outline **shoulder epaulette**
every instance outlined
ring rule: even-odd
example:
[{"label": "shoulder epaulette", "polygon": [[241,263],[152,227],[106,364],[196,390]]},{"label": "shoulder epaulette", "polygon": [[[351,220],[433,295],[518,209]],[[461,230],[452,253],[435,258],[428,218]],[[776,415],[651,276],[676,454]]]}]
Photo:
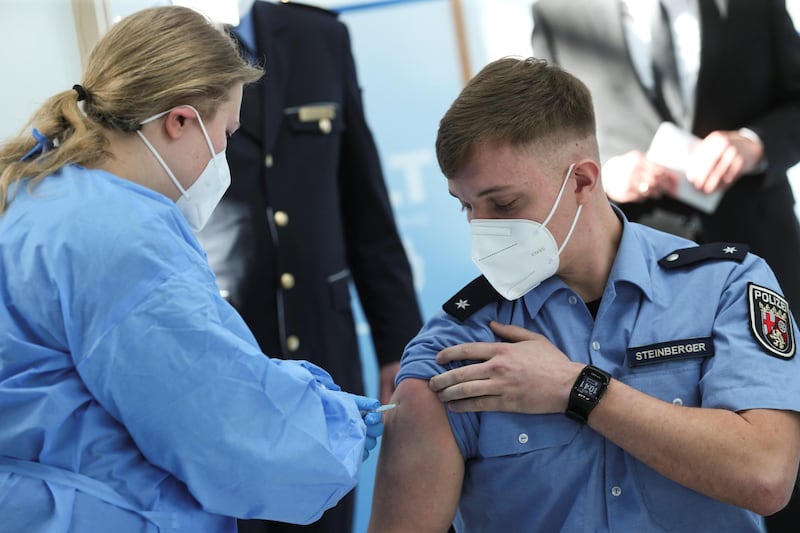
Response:
[{"label": "shoulder epaulette", "polygon": [[449,314],[461,321],[465,320],[486,305],[501,298],[500,294],[491,286],[486,278],[481,275],[469,283],[443,304],[442,309]]},{"label": "shoulder epaulette", "polygon": [[320,7],[301,3],[286,1],[288,0],[282,0],[281,4],[284,5],[311,10],[321,13],[337,18],[339,13]]},{"label": "shoulder epaulette", "polygon": [[739,262],[743,261],[749,250],[749,246],[741,243],[723,243],[717,242],[686,248],[676,250],[659,260],[658,263],[662,268],[669,269],[678,268],[711,260],[730,260]]}]

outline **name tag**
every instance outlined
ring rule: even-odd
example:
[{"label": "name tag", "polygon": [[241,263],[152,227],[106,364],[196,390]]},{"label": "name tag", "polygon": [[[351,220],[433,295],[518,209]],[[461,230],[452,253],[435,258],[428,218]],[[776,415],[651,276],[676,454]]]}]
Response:
[{"label": "name tag", "polygon": [[643,346],[626,348],[629,366],[633,367],[683,359],[714,356],[713,337],[676,340]]},{"label": "name tag", "polygon": [[298,112],[298,117],[300,122],[314,122],[325,119],[330,120],[334,119],[336,116],[336,108],[335,104],[314,104],[316,105],[311,105],[299,107]]}]

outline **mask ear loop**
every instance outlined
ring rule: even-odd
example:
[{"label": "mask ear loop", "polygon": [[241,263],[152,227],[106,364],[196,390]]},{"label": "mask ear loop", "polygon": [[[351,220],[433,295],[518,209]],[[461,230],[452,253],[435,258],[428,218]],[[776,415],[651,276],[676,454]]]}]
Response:
[{"label": "mask ear loop", "polygon": [[[569,167],[564,180],[555,201],[552,209],[542,224],[545,228],[554,214],[559,204],[571,174],[575,166],[575,162],[569,166]],[[579,205],[567,235],[558,250],[559,256],[569,240],[575,228],[581,211],[583,206]]]},{"label": "mask ear loop", "polygon": [[[190,195],[187,190],[183,188],[164,160],[153,146],[147,139],[140,130],[136,130],[138,135],[150,150],[181,194],[184,197],[189,201]],[[193,106],[189,105],[184,105],[195,112],[203,134],[206,140],[212,155],[212,160],[215,156],[213,146],[205,128],[199,113]],[[178,107],[184,106],[175,106],[177,107],[157,114],[142,121],[139,126],[141,126],[158,119],[166,115]]]},{"label": "mask ear loop", "polygon": [[583,205],[579,205],[574,219],[566,237],[561,245],[558,250],[558,254],[560,255],[562,251],[569,241],[573,232],[575,228],[580,214],[582,209]]},{"label": "mask ear loop", "polygon": [[567,182],[575,164],[573,163],[569,167],[566,175],[556,199],[552,208],[545,220],[543,221],[542,226],[546,226],[551,219],[555,212],[560,202],[560,200],[564,192]]},{"label": "mask ear loop", "polygon": [[[575,228],[580,214],[582,210],[583,205],[579,204],[576,213],[569,230],[566,236],[558,250],[558,254],[560,255],[564,248],[568,243]],[[560,200],[561,196],[565,189],[567,183],[572,172],[574,168],[575,164],[573,162],[570,166],[558,196],[556,205]],[[555,212],[555,207],[551,213],[551,214]]]},{"label": "mask ear loop", "polygon": [[213,147],[213,144],[207,131],[205,127],[202,119],[199,112],[191,105],[184,105],[193,110],[196,114],[196,116],[210,151],[213,160],[217,154],[216,154]]},{"label": "mask ear loop", "polygon": [[137,134],[140,138],[150,150],[162,167],[163,169],[176,187],[180,192],[182,196],[187,199],[191,198],[187,191],[183,188],[171,170],[155,148],[147,139],[140,130],[137,130]]}]

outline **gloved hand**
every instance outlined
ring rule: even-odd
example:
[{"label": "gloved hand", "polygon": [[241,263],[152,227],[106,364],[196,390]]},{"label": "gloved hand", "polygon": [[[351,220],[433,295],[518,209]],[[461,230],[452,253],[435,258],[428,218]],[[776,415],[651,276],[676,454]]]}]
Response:
[{"label": "gloved hand", "polygon": [[378,412],[370,412],[380,406],[379,400],[353,394],[351,395],[362,415],[362,418],[366,425],[366,436],[362,460],[365,461],[368,457],[370,452],[377,444],[377,439],[383,432],[382,413]]}]

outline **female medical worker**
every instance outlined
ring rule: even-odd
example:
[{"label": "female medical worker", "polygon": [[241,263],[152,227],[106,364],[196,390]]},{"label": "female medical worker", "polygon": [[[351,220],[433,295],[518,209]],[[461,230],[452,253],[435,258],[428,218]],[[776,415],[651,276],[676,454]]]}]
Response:
[{"label": "female medical worker", "polygon": [[324,371],[307,363],[265,358],[240,316],[218,295],[215,280],[192,230],[202,226],[230,181],[225,157],[226,137],[237,129],[243,84],[257,80],[262,72],[242,61],[231,39],[194,11],[178,7],[160,7],[137,12],[115,25],[92,52],[82,84],[51,97],[31,119],[30,128],[0,149],[0,469],[0,530],[18,532],[212,532],[237,530],[234,517],[260,518],[299,523],[312,522],[355,486],[362,457],[381,431],[380,414],[361,415],[379,402],[340,391]]}]

